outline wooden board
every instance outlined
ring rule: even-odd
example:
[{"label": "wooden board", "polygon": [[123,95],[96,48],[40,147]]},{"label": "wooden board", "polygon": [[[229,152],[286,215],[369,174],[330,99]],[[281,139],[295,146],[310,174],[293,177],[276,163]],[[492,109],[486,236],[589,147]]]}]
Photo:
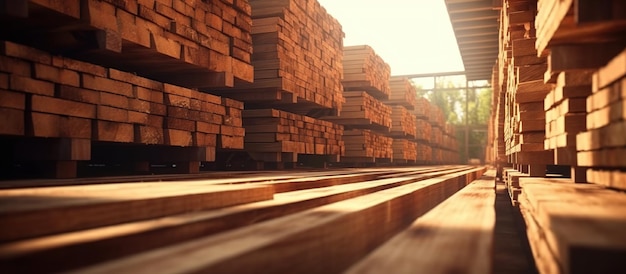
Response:
[{"label": "wooden board", "polygon": [[[257,202],[210,211],[189,212],[170,218],[152,219],[70,233],[14,242],[0,246],[0,267],[17,271],[60,271],[96,263],[104,260],[117,258],[180,242],[210,235],[285,216],[332,203],[407,184],[460,170],[456,168],[439,168],[435,171],[431,168],[416,169],[412,172],[404,172],[400,170],[372,172],[368,174],[353,174],[332,178],[323,176],[324,172],[308,172],[315,174],[314,178],[304,178],[289,180],[292,186],[315,184],[315,189],[275,195],[273,200]],[[122,250],[108,250],[107,246],[127,246]],[[392,173],[397,176],[376,180],[386,173]],[[82,260],[62,260],[70,254]],[[280,183],[266,182],[275,187],[288,184],[286,182]],[[328,185],[317,184],[320,181],[331,181]],[[290,187],[290,191],[298,190],[298,187]]]},{"label": "wooden board", "polygon": [[530,178],[520,178],[520,184],[523,190],[520,199],[520,208],[523,213],[526,223],[532,225],[533,229],[528,231],[531,246],[540,270],[559,269],[565,273],[572,273],[592,271],[609,272],[619,271],[621,264],[620,258],[624,256],[626,249],[626,241],[622,232],[623,225],[626,220],[623,211],[626,204],[626,196],[622,193],[606,189],[597,185],[583,184],[571,184],[569,180]]},{"label": "wooden board", "polygon": [[274,192],[272,187],[266,186],[221,186],[201,187],[167,184],[151,187],[149,191],[138,189],[122,191],[111,189],[106,190],[106,186],[84,186],[41,189],[9,190],[2,191],[1,198],[3,204],[0,223],[2,240],[5,241],[90,228],[101,226],[164,216],[195,210],[216,208],[250,202],[271,199]]},{"label": "wooden board", "polygon": [[[125,271],[139,273],[143,271],[164,270],[168,269],[178,272],[192,269],[197,271],[251,273],[263,268],[267,272],[297,271],[299,273],[318,273],[322,271],[342,271],[399,230],[409,225],[411,221],[439,203],[482,174],[482,168],[452,174],[419,182],[320,207],[282,218],[230,231],[211,237],[200,238],[195,241],[176,245],[90,268],[76,270],[83,273],[112,272]],[[194,258],[197,253],[203,260],[192,260],[187,264],[180,264],[180,258],[173,254],[185,254],[185,259]],[[386,226],[375,226],[376,222],[370,221],[383,216],[388,221]],[[318,241],[321,237],[330,241]],[[334,249],[332,253],[326,252],[330,248]],[[298,241],[298,245],[287,244]],[[289,252],[283,252],[289,245]],[[325,263],[319,264],[322,259]],[[376,232],[371,231],[375,227]]]},{"label": "wooden board", "polygon": [[346,273],[379,273],[383,272],[404,273],[450,273],[462,268],[465,273],[490,273],[492,268],[492,246],[494,241],[495,217],[494,207],[495,193],[493,189],[495,172],[493,169],[452,196],[415,221],[405,230],[394,237],[349,269]]}]

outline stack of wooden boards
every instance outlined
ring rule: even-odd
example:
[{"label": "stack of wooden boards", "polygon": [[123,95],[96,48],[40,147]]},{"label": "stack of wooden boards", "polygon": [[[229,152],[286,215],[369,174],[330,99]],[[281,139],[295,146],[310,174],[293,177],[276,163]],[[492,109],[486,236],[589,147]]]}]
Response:
[{"label": "stack of wooden boards", "polygon": [[429,121],[431,104],[427,99],[422,97],[416,100],[416,106],[414,112],[416,120],[416,132],[417,154],[417,163],[428,163],[432,161],[432,148],[430,144],[432,131],[432,126]]},{"label": "stack of wooden boards", "polygon": [[[1,111],[4,122],[0,128],[0,134],[18,137],[5,145],[12,146],[17,161],[45,161],[51,170],[51,177],[76,177],[77,161],[99,160],[91,154],[92,142],[107,142],[144,145],[157,145],[194,148],[196,152],[186,156],[170,156],[173,161],[187,162],[191,164],[186,172],[197,172],[201,161],[214,161],[216,148],[243,148],[242,103],[237,101],[199,92],[194,90],[151,80],[125,72],[58,56],[22,45],[4,41],[1,45],[0,85]],[[147,155],[134,155],[133,162],[150,162],[151,158]],[[119,157],[116,162],[128,162],[129,158]],[[30,137],[47,138],[43,139],[30,139]]]},{"label": "stack of wooden boards", "polygon": [[[342,58],[343,54],[343,34],[341,26],[317,1],[294,0],[284,1],[269,1],[251,0],[252,16],[252,38],[254,50],[251,61],[254,68],[254,83],[240,83],[234,89],[224,90],[219,94],[242,100],[246,105],[246,109],[254,109],[259,111],[246,112],[244,119],[244,127],[253,127],[251,133],[261,133],[246,137],[246,151],[250,152],[254,160],[264,162],[297,162],[299,154],[328,155],[330,161],[337,161],[344,151],[341,135],[343,128],[330,122],[316,119],[330,115],[335,116],[340,113],[344,100],[341,80],[343,76]],[[375,123],[383,125],[387,122],[382,111],[383,116],[369,112],[355,118],[374,119]],[[271,122],[271,130],[268,123],[258,124],[265,120],[277,120],[279,116],[281,123]],[[371,102],[364,100],[360,104],[370,106]],[[261,132],[257,130],[265,125]],[[294,136],[303,133],[301,137]]]},{"label": "stack of wooden boards", "polygon": [[279,1],[249,0],[252,10],[252,38],[254,46],[252,61],[254,68],[254,83],[237,85],[236,89],[223,91],[248,104],[268,104],[272,107],[303,114],[316,109],[330,109],[340,111],[343,100],[341,83],[343,72],[342,63],[344,34],[341,25],[316,1],[299,0]]},{"label": "stack of wooden boards", "polygon": [[623,259],[626,254],[626,240],[622,231],[626,225],[626,196],[623,192],[607,189],[601,186],[592,184],[573,184],[567,179],[554,179],[528,178],[520,177],[519,184],[522,188],[522,192],[519,198],[519,205],[526,224],[528,238],[536,265],[540,273],[617,273],[623,270]]},{"label": "stack of wooden boards", "polygon": [[544,105],[546,120],[546,137],[544,145],[544,149],[554,151],[554,165],[572,166],[572,178],[578,182],[584,182],[586,170],[577,168],[576,149],[576,135],[586,129],[586,97],[591,94],[592,72],[585,70],[580,71],[566,71],[559,73],[554,87],[547,95],[544,101]]},{"label": "stack of wooden boards", "polygon": [[395,76],[390,78],[389,83],[391,92],[388,100],[384,100],[385,104],[389,105],[392,109],[392,125],[390,133],[393,138],[394,161],[400,163],[415,163],[417,160],[417,145],[415,141],[416,133],[416,118],[413,112],[417,102],[417,93],[415,88],[409,79],[405,77],[397,77]]},{"label": "stack of wooden boards", "polygon": [[509,162],[518,165],[530,165],[530,172],[536,175],[545,174],[546,164],[552,164],[553,160],[551,152],[544,150],[546,119],[544,109],[544,98],[552,87],[544,82],[544,73],[547,68],[546,58],[536,57],[542,53],[535,48],[536,37],[535,16],[537,8],[536,1],[509,1],[503,5],[501,12],[499,79],[506,79],[501,87],[506,94],[505,105],[505,116],[506,114],[504,137]]},{"label": "stack of wooden boards", "polygon": [[[121,183],[102,182],[96,185],[41,187],[0,190],[0,203],[7,205],[1,208],[0,231],[0,270],[10,273],[70,272],[75,273],[194,273],[201,271],[212,273],[308,273],[339,273],[353,267],[356,273],[361,268],[381,267],[397,273],[404,263],[428,273],[445,273],[453,269],[465,269],[470,266],[479,273],[489,273],[491,258],[488,253],[492,245],[495,220],[493,205],[493,176],[481,177],[485,169],[464,166],[434,167],[413,168],[349,169],[318,171],[229,174],[227,178],[212,174],[200,179],[161,182],[154,176],[130,178]],[[415,248],[434,254],[455,254],[436,261],[424,259]],[[378,257],[391,254],[388,249],[396,249],[401,256]],[[428,228],[429,233],[416,233]],[[407,245],[398,249],[398,243]],[[385,242],[397,234],[393,241]]]},{"label": "stack of wooden boards", "polygon": [[369,45],[360,45],[358,46],[352,46],[344,47],[343,52],[343,77],[342,84],[345,91],[367,91],[373,96],[380,99],[389,99],[390,91],[389,81],[391,73],[390,67]]},{"label": "stack of wooden boards", "polygon": [[587,181],[619,189],[626,190],[626,173],[624,169],[626,165],[626,157],[625,153],[626,141],[626,49],[603,67],[593,74],[593,94],[586,98],[587,108],[586,131],[577,135],[578,165],[591,168],[587,170]]},{"label": "stack of wooden boards", "polygon": [[[342,126],[329,122],[316,119],[310,117],[273,109],[260,109],[256,110],[243,110],[243,124],[246,129],[245,142],[245,150],[252,154],[259,153],[264,156],[259,156],[260,160],[268,162],[296,162],[297,154],[334,155],[343,155],[344,145],[342,140],[343,130]],[[284,154],[291,155],[287,158]]]},{"label": "stack of wooden boards", "polygon": [[435,106],[431,106],[430,110],[429,121],[431,125],[431,136],[430,141],[432,148],[432,152],[433,154],[432,159],[433,163],[441,163],[443,160],[443,145],[444,127],[445,123],[444,116],[442,111],[439,107]]},{"label": "stack of wooden boards", "polygon": [[[393,159],[392,141],[390,134],[397,122],[396,111],[381,101],[388,98],[391,91],[389,86],[390,70],[389,66],[370,46],[365,45],[361,46],[344,47],[343,71],[344,77],[342,81],[344,91],[342,96],[346,99],[340,114],[336,117],[328,116],[322,118],[343,125],[346,129],[346,145],[346,152],[341,161],[347,163],[359,164],[364,163],[389,162]],[[375,144],[374,140],[380,142]]]},{"label": "stack of wooden boards", "polygon": [[[543,175],[545,171],[544,164],[570,167],[573,182],[586,182],[586,168],[595,166],[590,154],[576,152],[593,150],[587,145],[592,143],[588,133],[582,139],[586,143],[577,149],[576,134],[586,130],[591,131],[598,128],[592,121],[606,119],[597,114],[590,118],[591,112],[599,109],[589,105],[593,90],[598,91],[608,86],[595,86],[592,91],[592,75],[606,65],[626,48],[623,38],[626,31],[626,15],[622,12],[614,12],[624,10],[624,4],[620,1],[607,0],[600,5],[585,1],[574,1],[541,0],[537,1],[504,1],[501,14],[500,56],[496,68],[498,72],[493,78],[498,80],[498,86],[506,95],[505,103],[498,99],[498,114],[505,107],[504,130],[508,162],[535,175]],[[494,146],[503,139],[494,133]]]},{"label": "stack of wooden boards", "polygon": [[6,19],[0,32],[6,39],[38,47],[85,61],[136,73],[149,78],[190,88],[205,88],[233,86],[235,78],[249,83],[254,79],[250,58],[252,52],[251,25],[251,10],[247,1],[130,1],[94,0],[80,1],[14,1],[5,5],[2,16]]},{"label": "stack of wooden boards", "polygon": [[[624,121],[626,72],[626,17],[624,1],[613,0],[601,1],[547,0],[533,1],[503,0],[501,23],[500,56],[493,79],[506,95],[506,102],[494,97],[494,103],[505,108],[504,127],[504,140],[507,144],[508,162],[514,165],[512,169],[505,169],[503,176],[514,204],[518,204],[525,220],[528,237],[539,273],[612,273],[622,271],[622,259],[626,253],[626,241],[622,232],[626,222],[624,211],[626,203],[624,169],[626,165],[624,150],[626,146]],[[539,172],[532,167],[545,164],[571,167],[571,179],[544,179],[545,171]],[[500,123],[501,110],[497,109],[493,123],[494,146],[503,139],[495,125]],[[572,184],[572,182],[589,182],[594,184]],[[537,129],[544,126],[545,134]],[[540,110],[544,111],[542,124]],[[532,154],[523,153],[527,148]]]}]

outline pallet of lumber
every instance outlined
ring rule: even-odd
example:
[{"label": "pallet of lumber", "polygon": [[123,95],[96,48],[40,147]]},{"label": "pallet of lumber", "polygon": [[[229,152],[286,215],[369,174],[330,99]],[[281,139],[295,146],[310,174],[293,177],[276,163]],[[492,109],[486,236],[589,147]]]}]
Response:
[{"label": "pallet of lumber", "polygon": [[417,145],[414,141],[403,139],[393,139],[393,145],[392,143],[393,153],[393,163],[414,163],[417,159]]},{"label": "pallet of lumber", "polygon": [[611,273],[620,272],[623,267],[622,259],[626,254],[626,240],[623,233],[623,229],[626,225],[626,196],[622,192],[611,190],[601,186],[590,184],[572,184],[566,179],[521,178],[519,180],[522,192],[519,198],[520,209],[527,227],[526,231],[536,265],[540,273]]},{"label": "pallet of lumber", "polygon": [[416,135],[416,119],[414,115],[408,110],[403,106],[393,106],[391,116],[392,124],[389,135],[395,138],[399,138],[414,139]]},{"label": "pallet of lumber", "polygon": [[[277,153],[311,154],[316,155],[334,155],[339,156],[344,154],[345,148],[342,139],[344,128],[340,125],[326,121],[274,109],[243,110],[243,124],[246,130],[244,147],[247,152],[272,154]],[[279,158],[272,160],[265,160],[268,162],[281,162]],[[296,161],[295,156],[291,161]]]},{"label": "pallet of lumber", "polygon": [[390,67],[369,45],[360,45],[358,46],[349,46],[343,48],[343,77],[342,84],[345,91],[367,91],[369,94],[378,99],[388,99],[391,91],[389,82],[391,71]]},{"label": "pallet of lumber", "polygon": [[339,111],[343,101],[342,90],[343,67],[342,63],[344,34],[340,24],[316,1],[293,0],[285,1],[273,1],[251,0],[253,24],[252,31],[253,46],[252,63],[254,67],[254,83],[242,83],[232,90],[223,91],[223,95],[243,101],[248,105],[261,104],[303,114],[312,109],[333,109]]},{"label": "pallet of lumber", "polygon": [[[116,69],[103,67],[55,55],[15,43],[3,41],[0,45],[0,58],[5,65],[0,66],[0,74],[4,80],[0,111],[6,115],[8,121],[0,127],[1,134],[28,137],[69,139],[69,145],[63,145],[68,152],[61,152],[56,160],[52,155],[33,154],[41,160],[52,160],[73,161],[90,159],[91,142],[107,142],[140,145],[158,145],[166,147],[195,147],[200,149],[193,161],[214,161],[216,148],[231,149],[242,149],[244,132],[241,115],[243,104],[237,101],[208,94],[182,87],[155,81]],[[22,137],[19,147],[30,151],[32,143]],[[27,155],[18,151],[18,155]],[[48,157],[44,159],[37,155]]]},{"label": "pallet of lumber", "polygon": [[391,77],[389,83],[391,92],[388,100],[383,100],[384,104],[393,105],[398,105],[403,106],[410,110],[414,110],[416,105],[417,98],[416,91],[415,87],[409,79],[405,77],[395,76]]},{"label": "pallet of lumber", "polygon": [[494,234],[496,223],[496,215],[493,209],[495,197],[494,186],[494,171],[489,171],[482,177],[466,186],[414,222],[406,229],[392,238],[380,247],[345,272],[350,274],[379,273],[390,271],[396,273],[450,273],[462,268],[464,273],[491,273],[493,265],[492,248],[494,244]]},{"label": "pallet of lumber", "polygon": [[368,162],[375,163],[377,159],[392,159],[393,155],[393,139],[370,130],[364,130],[355,129],[351,130],[344,130],[343,136],[343,140],[345,144],[345,155],[341,157],[341,162],[355,163],[356,162]]},{"label": "pallet of lumber", "polygon": [[626,66],[626,49],[606,65],[593,74],[593,81],[592,94],[586,98],[587,113],[586,120],[586,131],[577,134],[577,159],[578,165],[593,168],[587,172],[589,182],[601,184],[620,189],[626,189],[626,185],[623,180],[623,168],[626,164],[626,158],[624,152],[626,148],[626,142],[624,138],[626,119]]},{"label": "pallet of lumber", "polygon": [[341,113],[337,116],[331,116],[321,117],[321,119],[327,120],[352,128],[373,129],[380,132],[388,132],[392,126],[392,108],[375,98],[365,91],[344,91],[343,95],[346,101],[343,104]]},{"label": "pallet of lumber", "polygon": [[253,81],[253,69],[251,65],[252,43],[251,31],[252,25],[251,8],[247,1],[115,1],[88,0],[67,2],[43,1],[18,1],[4,9],[2,16],[8,21],[0,29],[5,38],[85,61],[126,71],[133,71],[139,75],[160,81],[192,88],[232,87],[235,79],[246,82]]}]

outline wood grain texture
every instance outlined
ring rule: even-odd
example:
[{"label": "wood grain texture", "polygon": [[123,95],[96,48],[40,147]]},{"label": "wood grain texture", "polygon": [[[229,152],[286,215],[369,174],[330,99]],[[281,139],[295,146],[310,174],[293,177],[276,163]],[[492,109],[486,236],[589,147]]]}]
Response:
[{"label": "wood grain texture", "polygon": [[379,273],[389,271],[395,273],[449,273],[459,271],[466,273],[491,273],[492,261],[492,251],[495,223],[494,201],[495,197],[494,186],[494,179],[495,171],[490,171],[452,196],[415,221],[406,229],[394,237],[349,269],[346,273]]}]

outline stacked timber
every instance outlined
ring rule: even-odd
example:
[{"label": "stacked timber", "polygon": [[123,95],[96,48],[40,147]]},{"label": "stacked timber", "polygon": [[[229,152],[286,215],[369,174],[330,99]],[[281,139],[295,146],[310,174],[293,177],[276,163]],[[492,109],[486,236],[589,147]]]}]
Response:
[{"label": "stacked timber", "polygon": [[295,0],[275,1],[250,0],[253,21],[252,36],[254,51],[252,55],[252,64],[254,68],[254,83],[237,85],[235,89],[223,91],[224,95],[244,101],[247,106],[256,107],[257,105],[304,114],[314,110],[332,110],[339,113],[343,101],[342,90],[343,67],[342,63],[344,34],[338,21],[328,14],[324,8],[316,1]]},{"label": "stacked timber", "polygon": [[0,126],[0,134],[18,137],[7,144],[14,151],[15,161],[43,161],[50,165],[53,177],[76,177],[77,161],[100,160],[102,155],[92,151],[92,144],[134,144],[135,146],[117,146],[107,154],[114,154],[114,162],[126,162],[145,163],[144,168],[149,169],[149,162],[166,161],[185,162],[189,169],[184,172],[198,172],[200,161],[214,161],[216,148],[233,149],[243,149],[242,103],[182,87],[155,81],[125,72],[55,55],[15,43],[3,41],[0,45],[0,106],[3,122]]},{"label": "stacked timber", "polygon": [[392,138],[383,135],[370,130],[353,129],[351,130],[344,130],[343,135],[343,140],[345,143],[345,155],[341,157],[341,162],[346,162],[355,163],[359,162],[368,163],[374,163],[383,159],[392,160],[394,153],[392,146],[394,142]]},{"label": "stacked timber", "polygon": [[626,241],[623,234],[623,229],[626,225],[626,197],[624,193],[593,184],[572,184],[569,179],[556,179],[528,178],[520,177],[519,183],[523,190],[519,198],[519,207],[525,221],[528,239],[539,273],[617,273],[623,270],[623,258],[626,253]]},{"label": "stacked timber", "polygon": [[391,70],[389,65],[378,55],[375,52],[370,46],[365,45],[344,47],[343,52],[343,78],[342,83],[345,91],[366,91],[376,98],[383,99],[388,99],[391,92],[389,82]]},{"label": "stacked timber", "polygon": [[416,132],[417,154],[418,152],[417,161],[420,163],[430,163],[432,160],[432,149],[430,145],[430,141],[432,129],[432,126],[429,121],[431,104],[426,98],[421,97],[416,100],[416,106],[413,112],[415,114],[416,122]]},{"label": "stacked timber", "polygon": [[393,150],[393,162],[402,164],[403,163],[415,163],[417,159],[417,143],[410,140],[404,139],[394,138],[392,146]]},{"label": "stacked timber", "polygon": [[591,93],[592,75],[591,71],[585,70],[580,71],[565,71],[560,73],[557,78],[555,87],[546,97],[544,101],[544,107],[546,111],[546,139],[544,143],[545,150],[554,150],[554,165],[572,166],[572,177],[575,181],[584,182],[586,169],[577,168],[576,149],[576,135],[586,129],[586,97]]},{"label": "stacked timber", "polygon": [[504,84],[500,82],[500,75],[499,71],[502,60],[498,58],[492,72],[492,85],[493,91],[492,95],[491,114],[489,122],[488,136],[489,134],[488,142],[492,142],[490,146],[488,143],[486,154],[486,161],[490,160],[496,168],[496,177],[501,178],[504,167],[508,165],[506,154],[506,149],[504,140],[505,116],[505,104],[506,96],[505,89],[501,88]]},{"label": "stacked timber", "polygon": [[431,129],[430,144],[432,148],[432,159],[433,163],[442,163],[443,159],[443,154],[442,150],[443,146],[443,128],[445,124],[444,116],[442,110],[438,107],[433,105],[430,109],[429,121],[431,125]]},{"label": "stacked timber", "polygon": [[382,101],[386,104],[392,107],[392,125],[390,134],[394,139],[394,162],[403,163],[415,162],[417,157],[416,155],[417,151],[415,140],[416,133],[416,118],[412,111],[416,108],[416,90],[408,78],[402,77],[391,77],[389,83],[391,91],[389,99]]},{"label": "stacked timber", "polygon": [[253,81],[253,69],[251,65],[252,41],[250,34],[252,23],[250,6],[247,1],[115,1],[88,0],[84,1],[21,1],[5,5],[1,15],[8,23],[0,27],[0,33],[7,39],[104,66],[134,72],[145,77],[190,88],[232,87],[235,79],[245,82]]},{"label": "stacked timber", "polygon": [[246,130],[245,141],[245,150],[250,153],[255,160],[266,162],[296,162],[299,154],[332,155],[338,156],[344,153],[344,145],[342,140],[343,126],[310,117],[273,109],[259,109],[257,110],[243,110],[243,125]]},{"label": "stacked timber", "polygon": [[443,136],[442,149],[443,147],[442,156],[442,163],[448,164],[457,163],[459,162],[459,145],[458,140],[456,134],[455,126],[451,124],[446,123],[444,127]]},{"label": "stacked timber", "polygon": [[[626,15],[622,12],[612,12],[619,10],[624,10],[624,4],[620,1],[607,1],[601,5],[596,5],[582,1],[555,1],[543,0],[538,2],[538,14],[535,22],[537,27],[537,40],[535,45],[541,56],[545,56],[548,61],[548,66],[545,71],[545,81],[556,84],[554,95],[550,94],[546,99],[546,109],[550,103],[556,104],[551,109],[547,109],[546,116],[556,121],[547,121],[546,127],[556,131],[560,138],[552,136],[547,136],[545,147],[554,150],[554,164],[560,165],[571,166],[572,179],[576,182],[586,182],[586,171],[577,163],[575,134],[585,129],[585,98],[591,94],[591,85],[590,74],[603,66],[626,47],[626,43],[623,39],[626,29]],[[560,96],[564,99],[560,106],[556,100]],[[570,113],[564,114],[557,118],[564,110],[568,109]]]},{"label": "stacked timber", "polygon": [[[335,116],[325,116],[321,118],[344,126],[346,130],[345,137],[351,140],[345,142],[353,147],[346,149],[346,154],[341,161],[345,163],[362,163],[389,162],[393,155],[391,138],[384,135],[389,135],[394,122],[392,122],[392,107],[385,104],[379,100],[388,98],[390,92],[389,83],[390,67],[374,51],[369,45],[344,47],[343,68],[344,78],[342,82],[345,101],[339,114]],[[400,131],[401,127],[396,126],[396,131]]]},{"label": "stacked timber", "polygon": [[626,49],[603,67],[593,74],[593,93],[586,100],[587,113],[586,122],[587,131],[577,134],[577,159],[580,166],[592,168],[586,172],[588,182],[605,185],[609,187],[626,190],[626,173],[623,169],[626,165],[626,140],[625,136],[626,122]]},{"label": "stacked timber", "polygon": [[384,104],[380,101],[364,91],[344,91],[343,94],[346,100],[342,107],[341,113],[337,116],[327,116],[322,118],[351,128],[372,129],[382,133],[389,132],[392,125],[392,108]]},{"label": "stacked timber", "polygon": [[414,115],[408,110],[402,106],[393,106],[391,115],[392,125],[390,133],[392,137],[397,138],[414,139],[416,135],[416,119]]},{"label": "stacked timber", "polygon": [[506,146],[506,154],[511,164],[529,166],[532,175],[543,175],[546,171],[546,165],[553,163],[552,152],[544,150],[545,128],[546,120],[543,105],[543,100],[552,87],[544,82],[544,73],[547,68],[546,58],[537,56],[543,54],[535,49],[536,37],[536,32],[534,24],[536,11],[536,1],[506,1],[503,6],[501,13],[499,70],[500,83],[505,95],[505,120],[504,139]]},{"label": "stacked timber", "polygon": [[410,110],[414,110],[416,106],[417,100],[417,93],[415,88],[409,79],[405,77],[394,76],[389,79],[389,84],[391,92],[388,99],[383,101],[389,105],[396,105],[403,106]]}]

